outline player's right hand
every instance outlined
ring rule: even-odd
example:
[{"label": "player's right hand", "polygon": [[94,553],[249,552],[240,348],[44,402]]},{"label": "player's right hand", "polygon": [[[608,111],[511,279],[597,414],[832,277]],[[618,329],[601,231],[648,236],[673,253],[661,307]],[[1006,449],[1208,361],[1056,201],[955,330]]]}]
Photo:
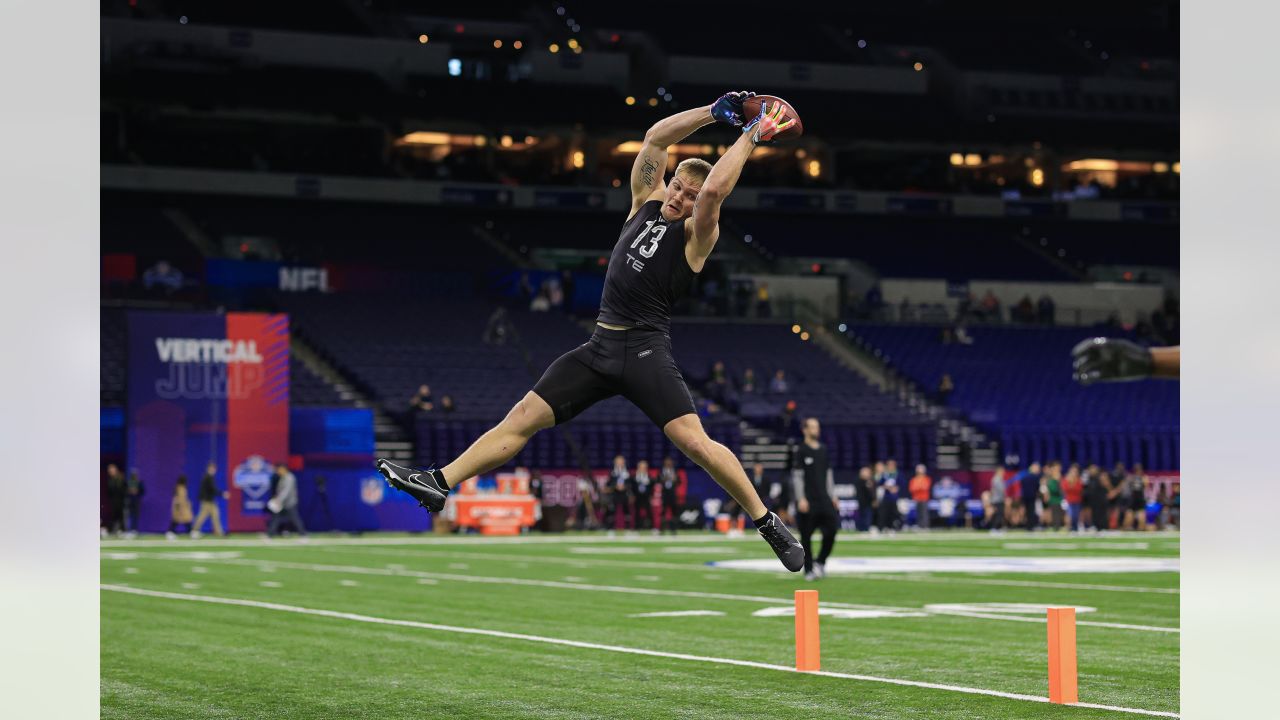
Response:
[{"label": "player's right hand", "polygon": [[739,91],[726,93],[716,100],[711,109],[711,116],[717,121],[726,123],[736,127],[740,127],[744,124],[743,113],[743,104],[747,99],[754,97],[757,93],[746,91]]},{"label": "player's right hand", "polygon": [[807,500],[802,498],[797,502],[797,508],[800,513],[808,513],[810,509],[809,504]]},{"label": "player's right hand", "polygon": [[1089,385],[1096,382],[1112,382],[1138,380],[1150,377],[1153,370],[1153,360],[1150,350],[1128,340],[1113,338],[1095,337],[1080,342],[1072,349],[1073,365],[1073,378],[1082,385]]},{"label": "player's right hand", "polygon": [[760,112],[742,131],[749,134],[754,144],[768,143],[780,132],[787,129],[796,122],[793,117],[785,122],[780,122],[785,112],[785,104],[775,102],[771,108],[767,102],[762,102]]}]

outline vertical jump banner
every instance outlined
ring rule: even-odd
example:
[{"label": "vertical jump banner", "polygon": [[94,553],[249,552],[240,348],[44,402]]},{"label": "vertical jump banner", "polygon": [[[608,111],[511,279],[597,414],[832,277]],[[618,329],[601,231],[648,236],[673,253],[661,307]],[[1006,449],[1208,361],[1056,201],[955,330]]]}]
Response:
[{"label": "vertical jump banner", "polygon": [[185,475],[194,498],[207,461],[216,462],[218,486],[232,493],[222,512],[231,531],[258,531],[265,527],[265,506],[270,486],[270,464],[288,460],[289,417],[288,406],[289,365],[287,315],[243,313],[160,313],[134,312],[129,317],[128,464],[147,486],[141,508],[140,529],[153,532],[166,530],[173,487],[179,475]]}]

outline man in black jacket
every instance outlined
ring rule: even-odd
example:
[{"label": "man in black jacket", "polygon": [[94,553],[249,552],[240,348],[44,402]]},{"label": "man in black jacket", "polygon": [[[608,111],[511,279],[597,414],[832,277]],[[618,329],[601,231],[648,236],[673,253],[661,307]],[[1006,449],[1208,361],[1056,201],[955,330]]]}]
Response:
[{"label": "man in black jacket", "polygon": [[[835,498],[834,477],[831,469],[827,448],[820,440],[820,423],[815,417],[805,418],[802,428],[804,440],[796,449],[793,457],[792,477],[797,507],[801,543],[805,551],[805,580],[815,580],[825,577],[825,564],[833,549],[836,534],[840,527],[838,506]],[[823,535],[821,549],[816,559],[812,555],[811,541],[814,531],[820,529]]]}]

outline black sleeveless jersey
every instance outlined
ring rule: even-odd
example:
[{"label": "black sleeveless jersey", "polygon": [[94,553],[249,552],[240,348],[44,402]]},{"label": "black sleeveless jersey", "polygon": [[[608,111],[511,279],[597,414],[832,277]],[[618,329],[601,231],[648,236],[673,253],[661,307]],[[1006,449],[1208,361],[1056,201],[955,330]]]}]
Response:
[{"label": "black sleeveless jersey", "polygon": [[653,200],[645,203],[623,227],[619,239],[612,252],[607,271],[598,320],[606,324],[655,330],[669,335],[671,309],[674,303],[687,294],[695,274],[686,259],[684,220],[669,222],[661,217],[662,200]]}]

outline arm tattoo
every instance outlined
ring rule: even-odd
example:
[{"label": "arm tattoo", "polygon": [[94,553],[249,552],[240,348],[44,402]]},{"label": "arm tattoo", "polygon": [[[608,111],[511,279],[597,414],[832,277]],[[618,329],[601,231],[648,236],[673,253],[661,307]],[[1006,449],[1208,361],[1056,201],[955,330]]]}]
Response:
[{"label": "arm tattoo", "polygon": [[657,164],[650,158],[646,156],[644,162],[641,172],[642,178],[642,182],[645,187],[652,188],[655,183],[655,173],[658,168]]}]

